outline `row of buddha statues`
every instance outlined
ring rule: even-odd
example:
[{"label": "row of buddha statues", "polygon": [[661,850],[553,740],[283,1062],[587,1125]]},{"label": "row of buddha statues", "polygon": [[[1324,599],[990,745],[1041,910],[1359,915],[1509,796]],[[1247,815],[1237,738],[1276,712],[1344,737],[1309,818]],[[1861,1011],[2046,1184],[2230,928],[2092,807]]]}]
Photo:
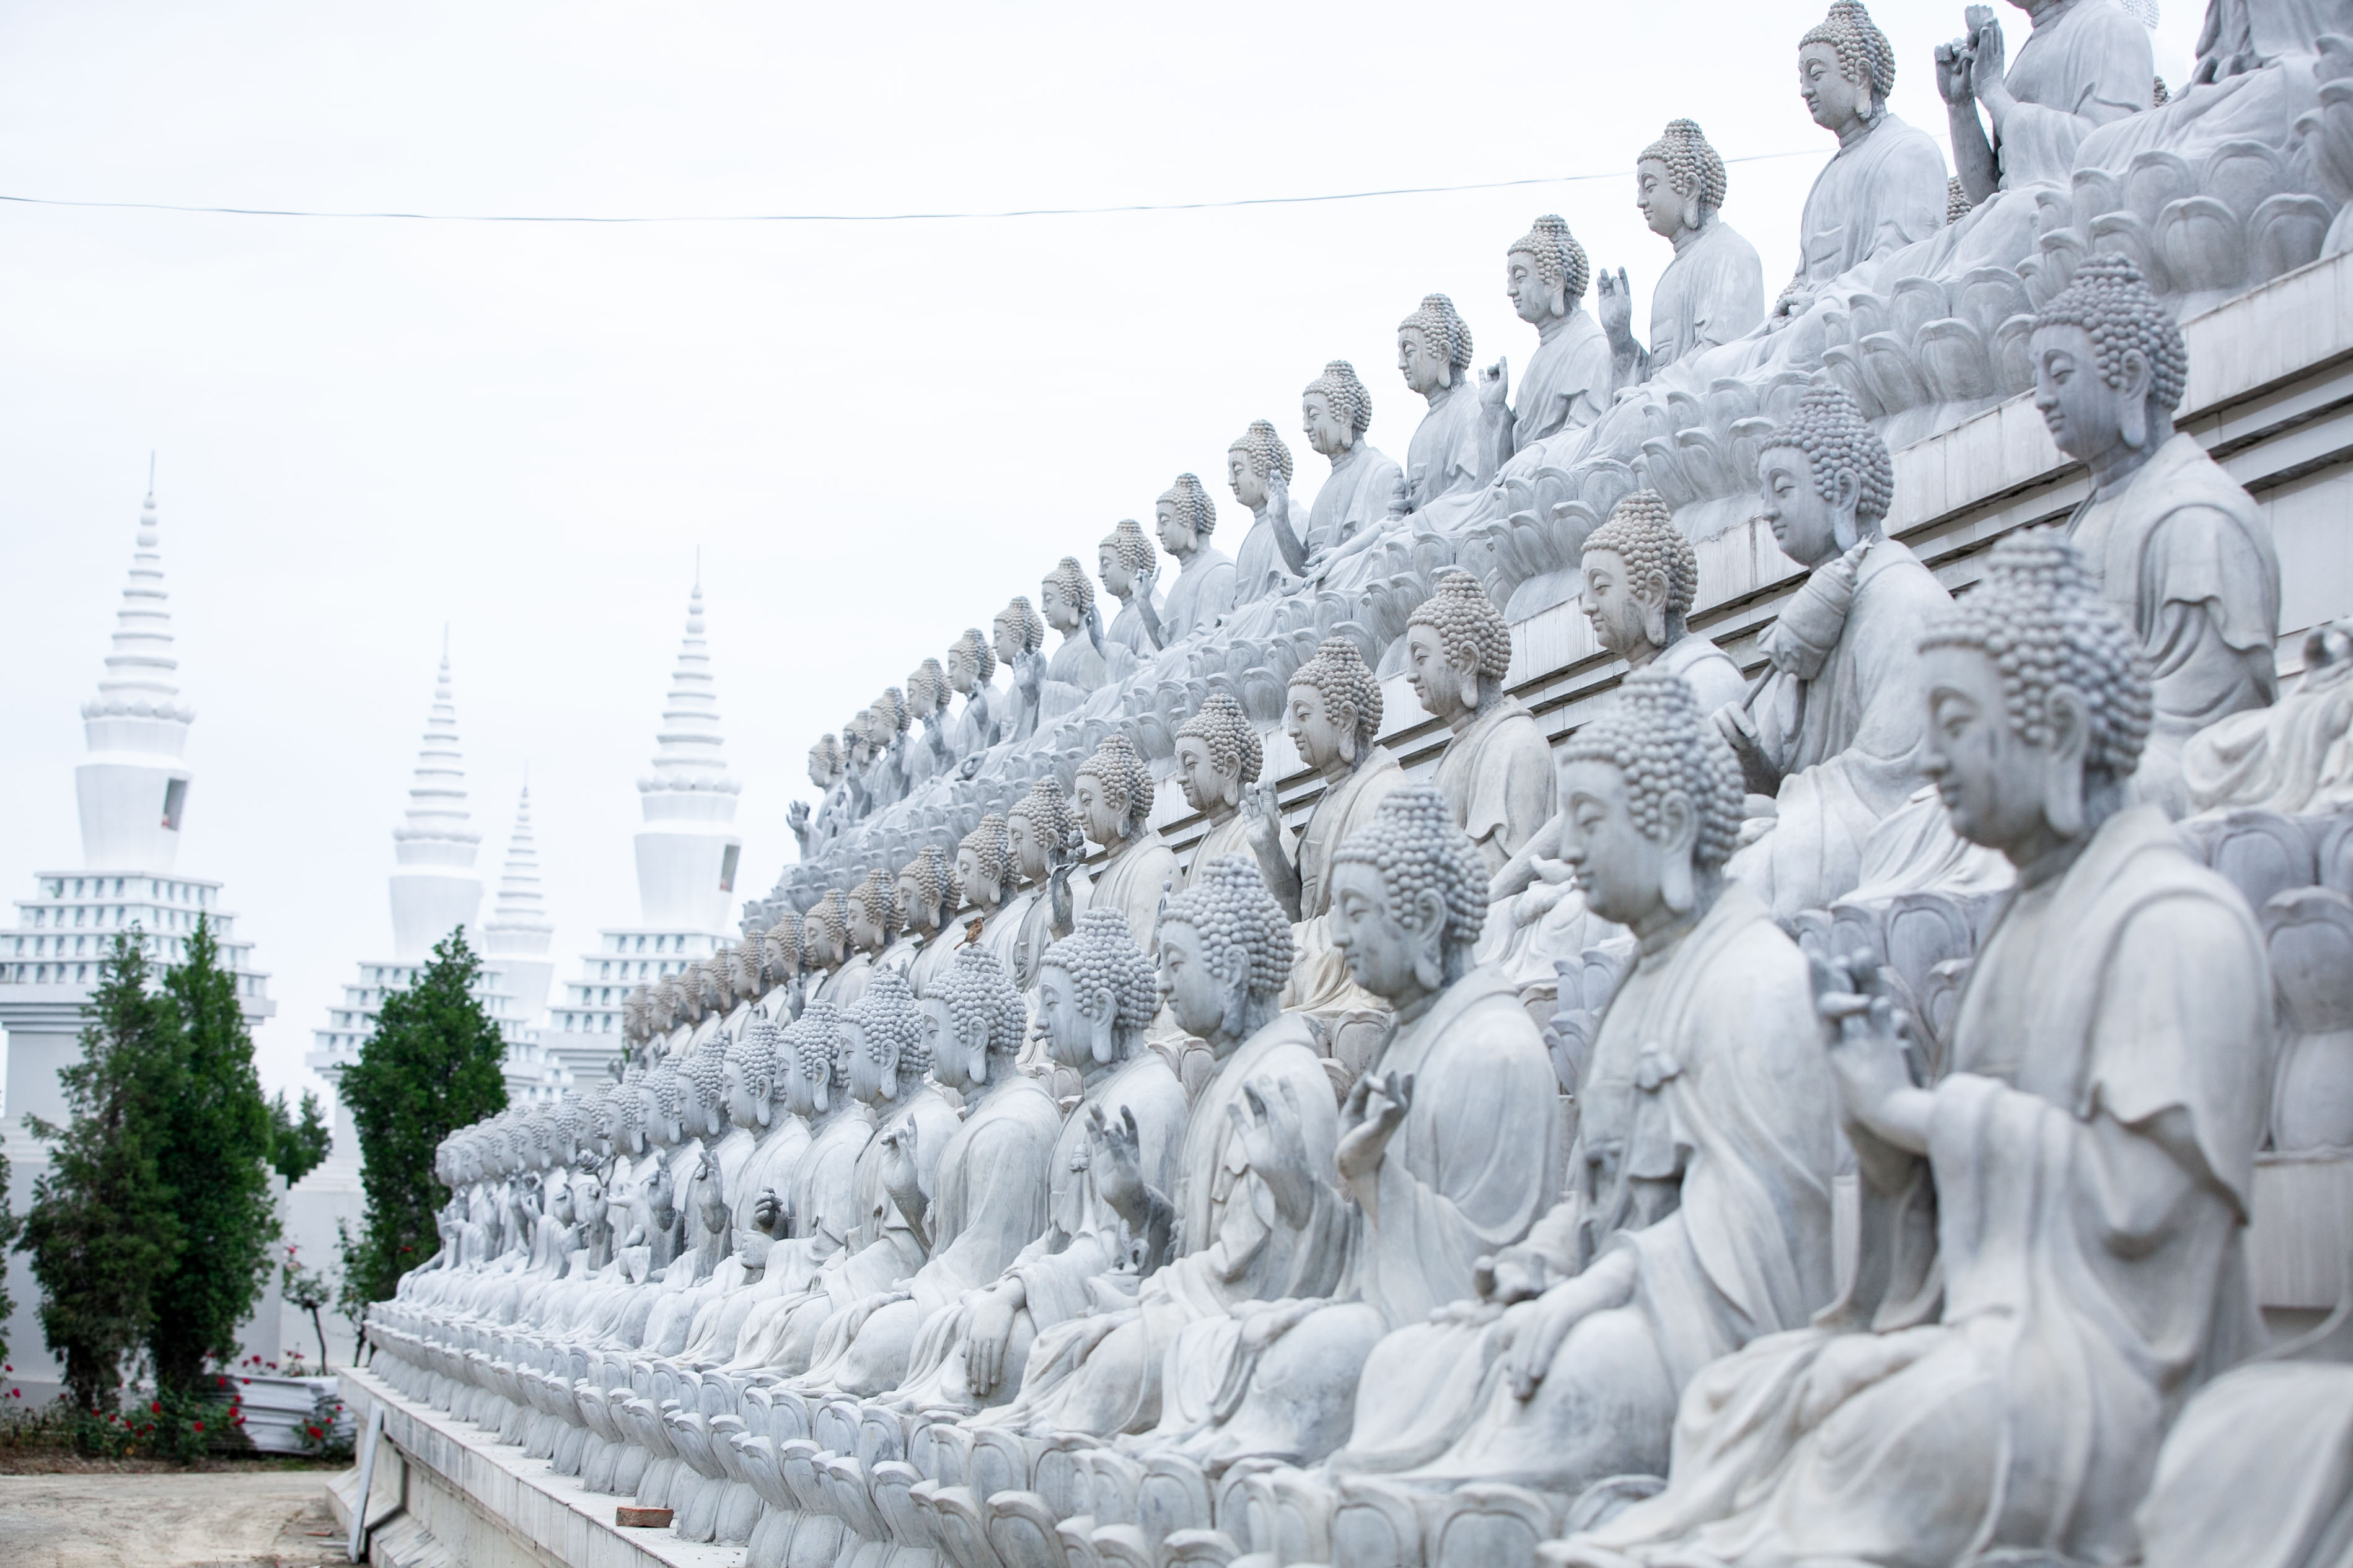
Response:
[{"label": "row of buddha statues", "polygon": [[1357,637],[1329,635],[1283,680],[1280,721],[1316,791],[1293,825],[1244,705],[1212,690],[1174,731],[1176,779],[1208,827],[1185,858],[1149,825],[1153,766],[1122,730],[961,837],[777,911],[756,937],[632,999],[630,1063],[617,1081],[454,1132],[440,1150],[442,1249],[368,1316],[374,1375],[605,1492],[673,1510],[681,1537],[743,1544],[754,1568],[1171,1568],[1172,1564],[1643,1568],[2342,1561],[2353,1292],[2318,1323],[2266,1322],[2250,1278],[2259,1164],[2344,1165],[2353,1130],[2353,629],[2321,626],[2289,691],[2275,675],[2281,574],[2264,513],[2174,420],[2189,371],[2180,329],[2128,257],[2089,256],[2033,319],[2034,404],[2091,489],[2066,521],[2000,538],[1957,597],[1885,524],[1896,499],[1890,451],[1850,392],[1823,377],[1757,441],[1751,500],[1803,576],[1763,636],[1755,676],[1690,626],[1700,559],[1666,497],[1633,490],[1580,543],[1578,603],[1624,679],[1557,744],[1505,686],[1511,626],[1473,574],[1442,566],[1402,623],[1401,673],[1448,739],[1413,777],[1382,744],[1383,686]]}]

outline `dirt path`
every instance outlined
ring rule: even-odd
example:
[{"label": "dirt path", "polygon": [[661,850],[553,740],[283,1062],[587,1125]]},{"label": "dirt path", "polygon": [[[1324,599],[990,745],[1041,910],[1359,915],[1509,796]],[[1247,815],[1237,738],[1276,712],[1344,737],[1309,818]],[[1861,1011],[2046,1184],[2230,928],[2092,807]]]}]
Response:
[{"label": "dirt path", "polygon": [[344,1568],[343,1551],[323,1497],[328,1475],[322,1470],[244,1473],[0,1476],[0,1563],[15,1568]]}]

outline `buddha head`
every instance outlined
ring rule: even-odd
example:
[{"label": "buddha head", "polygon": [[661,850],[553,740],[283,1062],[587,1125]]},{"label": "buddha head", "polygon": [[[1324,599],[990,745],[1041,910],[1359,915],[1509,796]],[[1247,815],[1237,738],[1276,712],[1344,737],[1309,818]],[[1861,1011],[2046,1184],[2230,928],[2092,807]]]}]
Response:
[{"label": "buddha head", "polygon": [[1024,655],[1033,653],[1042,646],[1047,627],[1043,619],[1024,596],[1015,596],[993,622],[993,648],[998,661],[1010,667]]},{"label": "buddha head", "polygon": [[1094,603],[1093,585],[1076,559],[1065,555],[1041,581],[1039,605],[1045,624],[1066,637],[1079,632]]},{"label": "buddha head", "polygon": [[1582,548],[1580,605],[1601,648],[1640,668],[1684,635],[1684,620],[1695,595],[1698,572],[1695,551],[1673,522],[1670,509],[1656,491],[1638,490],[1620,500],[1608,520],[1588,536]]},{"label": "buddha head", "polygon": [[1054,943],[1041,957],[1038,977],[1039,1000],[1037,1027],[1053,1061],[1084,1073],[1124,1061],[1139,1044],[1159,1005],[1155,973],[1136,942],[1124,916],[1115,910],[1089,909],[1079,915],[1072,934]]},{"label": "buddha head", "polygon": [[848,1068],[840,1051],[841,1017],[839,1008],[828,1001],[810,1002],[798,1018],[783,1032],[779,1066],[786,1104],[793,1113],[807,1118],[820,1117],[844,1104]]},{"label": "buddha head", "polygon": [[1190,472],[1179,474],[1172,484],[1155,501],[1155,532],[1162,549],[1181,563],[1190,559],[1208,540],[1215,528],[1217,509],[1198,478]]},{"label": "buddha head", "polygon": [[1008,852],[1013,869],[1020,879],[1034,884],[1044,881],[1060,856],[1071,847],[1071,839],[1080,825],[1057,780],[1047,776],[1035,782],[1029,795],[1008,809],[1006,819]]},{"label": "buddha head", "polygon": [[957,948],[948,967],[931,981],[923,1010],[934,1077],[944,1085],[962,1090],[1011,1079],[1028,1030],[1027,1006],[998,956],[977,943]]},{"label": "buddha head", "polygon": [[860,709],[844,727],[843,733],[847,751],[846,763],[848,770],[862,774],[875,753],[871,710]]},{"label": "buddha head", "polygon": [[894,744],[909,727],[912,716],[904,696],[898,687],[885,688],[868,710],[872,730],[874,748],[878,752]]},{"label": "buddha head", "polygon": [[1105,850],[1115,850],[1143,833],[1154,802],[1154,783],[1147,764],[1124,734],[1107,735],[1092,755],[1080,765],[1075,780],[1074,801],[1080,824],[1088,839]]},{"label": "buddha head", "polygon": [[1369,394],[1348,362],[1338,359],[1328,363],[1323,374],[1303,390],[1303,429],[1311,447],[1320,454],[1335,460],[1353,448],[1368,429],[1372,413]]},{"label": "buddha head", "polygon": [[733,1004],[729,984],[729,965],[720,954],[714,954],[699,962],[689,971],[705,1014],[724,1014]]},{"label": "buddha head", "polygon": [[841,743],[836,735],[830,732],[822,735],[809,749],[807,767],[810,782],[821,791],[828,790],[843,776],[845,759]]},{"label": "buddha head", "polygon": [[1005,901],[1010,891],[1013,869],[1007,818],[991,813],[960,841],[955,856],[955,879],[964,897],[984,914],[992,912]]},{"label": "buddha head", "polygon": [[1291,676],[1286,695],[1284,729],[1305,764],[1320,772],[1335,774],[1351,769],[1370,753],[1383,716],[1383,700],[1378,681],[1352,640],[1345,637],[1326,637],[1314,656]]},{"label": "buddha head", "polygon": [[1288,916],[1268,889],[1255,859],[1240,854],[1222,857],[1195,871],[1186,889],[1168,899],[1158,932],[1159,987],[1178,1027],[1216,1046],[1237,1044],[1270,1021],[1293,964],[1294,944]]},{"label": "buddha head", "polygon": [[1255,419],[1229,449],[1228,472],[1229,486],[1239,504],[1254,512],[1266,505],[1276,479],[1287,487],[1293,473],[1293,456],[1270,421]]},{"label": "buddha head", "polygon": [[1589,265],[1586,253],[1560,216],[1549,214],[1536,217],[1529,233],[1514,242],[1507,251],[1507,289],[1520,320],[1539,327],[1571,315],[1582,300],[1589,283]]},{"label": "buddha head", "polygon": [[870,871],[848,894],[845,902],[849,942],[852,950],[879,955],[888,945],[900,929],[900,913],[895,879],[880,868]]},{"label": "buddha head", "polygon": [[1401,1009],[1455,983],[1469,968],[1471,956],[1486,920],[1489,875],[1476,846],[1455,823],[1442,795],[1431,785],[1411,784],[1396,790],[1382,802],[1372,822],[1343,842],[1335,854],[1332,874],[1332,938],[1357,984]]},{"label": "buddha head", "polygon": [[1262,745],[1254,727],[1231,696],[1217,691],[1177,730],[1175,747],[1177,780],[1188,805],[1219,822],[1238,809],[1243,787],[1259,780],[1262,765]]},{"label": "buddha head", "polygon": [[1138,577],[1150,568],[1155,558],[1155,547],[1134,519],[1122,520],[1098,545],[1098,574],[1106,592],[1124,603],[1131,598]]},{"label": "buddha head", "polygon": [[1500,696],[1502,680],[1511,663],[1509,627],[1474,576],[1458,568],[1447,568],[1436,574],[1431,595],[1412,612],[1407,630],[1407,673],[1424,709],[1450,724],[1474,713]]},{"label": "buddha head", "polygon": [[906,704],[911,720],[918,722],[940,713],[947,704],[949,693],[944,668],[936,658],[925,658],[908,676],[905,689]]},{"label": "buddha head", "polygon": [[648,1106],[644,1131],[649,1142],[660,1148],[674,1148],[686,1140],[689,1090],[679,1064],[666,1059],[654,1065],[644,1079]]},{"label": "buddha head", "polygon": [[2109,607],[2079,553],[2056,528],[2007,536],[1989,553],[1982,581],[1934,619],[1920,642],[1927,714],[1920,769],[1938,791],[1956,833],[2026,867],[2088,834],[2122,805],[2148,733],[2152,715],[2151,676],[2135,638]]},{"label": "buddha head", "polygon": [[2029,345],[2035,376],[2034,402],[2056,444],[2066,455],[2101,468],[2117,453],[2151,453],[2173,434],[2172,417],[2186,386],[2187,347],[2177,323],[2150,291],[2134,262],[2122,256],[2100,253],[2079,262],[2070,284],[2035,316]]},{"label": "buddha head", "polygon": [[922,1021],[912,992],[903,977],[893,971],[877,972],[857,1002],[843,1013],[841,1034],[850,1096],[865,1104],[880,1106],[895,1100],[913,1091],[930,1065],[923,1042]]},{"label": "buddha head", "polygon": [[1776,427],[1761,443],[1757,462],[1766,520],[1782,553],[1810,569],[1843,553],[1865,538],[1877,538],[1893,500],[1894,470],[1889,452],[1850,395],[1833,384],[1810,388],[1788,423]]},{"label": "buddha head", "polygon": [[764,944],[759,938],[749,938],[730,950],[731,966],[730,988],[738,1001],[756,1000],[768,987]]},{"label": "buddha head", "polygon": [[834,970],[843,963],[849,952],[849,918],[846,901],[839,889],[830,889],[805,913],[801,924],[801,955],[804,967],[823,973]]},{"label": "buddha head", "polygon": [[737,1127],[757,1131],[770,1124],[775,1089],[776,1047],[783,1033],[776,1024],[762,1017],[749,1020],[724,1056],[723,1090],[730,1121]]},{"label": "buddha head", "polygon": [[727,1108],[725,1100],[724,1064],[727,1044],[724,1034],[716,1034],[687,1056],[679,1071],[690,1089],[687,1126],[691,1135],[714,1139],[727,1129]]},{"label": "buddha head", "polygon": [[1834,0],[1825,19],[1800,37],[1799,50],[1799,91],[1815,123],[1841,136],[1882,119],[1895,79],[1895,60],[1892,47],[1860,0]]},{"label": "buddha head", "polygon": [[1727,194],[1727,176],[1725,163],[1694,121],[1680,118],[1670,122],[1660,138],[1637,156],[1637,204],[1652,233],[1672,241],[1704,228],[1721,208]]},{"label": "buddha head", "polygon": [[1426,295],[1418,309],[1400,322],[1398,329],[1398,368],[1411,391],[1427,398],[1460,384],[1471,364],[1472,350],[1472,332],[1446,294]]},{"label": "buddha head", "polygon": [[926,845],[898,874],[896,889],[905,931],[927,938],[937,933],[946,922],[959,900],[954,872],[944,851],[937,845]]},{"label": "buddha head", "polygon": [[1721,868],[1736,843],[1744,813],[1743,778],[1730,748],[1700,707],[1687,682],[1666,671],[1648,669],[1630,673],[1614,700],[1577,731],[1557,752],[1561,852],[1593,912],[1643,935],[1706,908],[1721,887]]},{"label": "buddha head", "polygon": [[945,663],[948,684],[957,694],[969,697],[978,686],[986,686],[993,677],[997,659],[988,639],[976,628],[965,628],[947,652]]},{"label": "buddha head", "polygon": [[633,1066],[625,1070],[624,1077],[600,1110],[600,1135],[617,1152],[633,1157],[643,1155],[648,1146],[647,1121],[653,1102],[646,1084],[646,1069]]},{"label": "buddha head", "polygon": [[787,984],[798,974],[801,959],[800,918],[789,910],[779,913],[761,939],[760,951],[764,984],[770,987]]},{"label": "buddha head", "polygon": [[650,992],[647,986],[641,984],[625,997],[622,1005],[623,1031],[626,1047],[632,1051],[641,1048],[651,1037],[652,1029]]}]

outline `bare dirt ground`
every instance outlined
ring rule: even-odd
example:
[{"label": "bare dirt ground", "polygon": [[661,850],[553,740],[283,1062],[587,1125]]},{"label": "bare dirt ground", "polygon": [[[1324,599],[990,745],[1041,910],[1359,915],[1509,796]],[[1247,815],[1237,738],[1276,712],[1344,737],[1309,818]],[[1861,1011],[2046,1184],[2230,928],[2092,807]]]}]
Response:
[{"label": "bare dirt ground", "polygon": [[11,1568],[343,1568],[343,1539],[337,1534],[323,1495],[330,1471],[311,1469],[159,1473],[125,1472],[0,1476],[0,1563]]}]

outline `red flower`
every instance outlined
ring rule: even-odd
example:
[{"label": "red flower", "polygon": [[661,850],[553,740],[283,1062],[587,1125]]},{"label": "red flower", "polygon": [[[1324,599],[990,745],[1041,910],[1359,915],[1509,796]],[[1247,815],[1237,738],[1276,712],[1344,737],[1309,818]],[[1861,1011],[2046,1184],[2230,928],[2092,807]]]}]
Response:
[{"label": "red flower", "polygon": [[323,1435],[321,1429],[315,1426],[306,1426],[305,1431],[313,1439],[321,1438]]},{"label": "red flower", "polygon": [[160,1414],[161,1407],[159,1402],[151,1402],[151,1413]]},{"label": "red flower", "polygon": [[203,1424],[200,1420],[193,1422],[193,1430],[200,1434],[204,1429]]}]

